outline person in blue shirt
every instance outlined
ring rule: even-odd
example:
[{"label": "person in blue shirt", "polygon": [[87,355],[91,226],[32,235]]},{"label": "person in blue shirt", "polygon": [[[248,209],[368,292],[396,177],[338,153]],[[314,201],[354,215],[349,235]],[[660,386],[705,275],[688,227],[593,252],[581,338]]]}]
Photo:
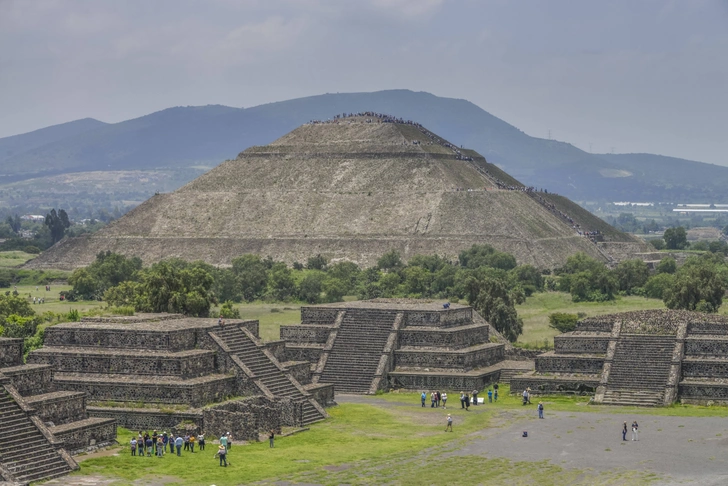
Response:
[{"label": "person in blue shirt", "polygon": [[421,407],[425,408],[426,396],[426,392],[423,391],[421,395]]},{"label": "person in blue shirt", "polygon": [[184,441],[184,439],[180,436],[178,436],[175,440],[175,444],[178,457],[179,456],[181,456],[181,451]]}]

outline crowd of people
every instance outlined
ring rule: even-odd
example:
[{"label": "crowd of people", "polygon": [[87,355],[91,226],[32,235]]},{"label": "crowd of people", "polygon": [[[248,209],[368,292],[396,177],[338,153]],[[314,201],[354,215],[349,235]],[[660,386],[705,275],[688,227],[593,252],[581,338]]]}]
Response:
[{"label": "crowd of people", "polygon": [[[182,457],[182,451],[189,451],[189,453],[195,453],[195,446],[197,445],[199,451],[206,451],[206,440],[204,432],[196,436],[192,433],[180,434],[176,436],[163,431],[160,435],[155,429],[151,434],[149,432],[139,431],[137,437],[133,437],[130,443],[131,456],[150,457],[155,456],[161,459],[167,452],[167,448],[169,448],[169,454],[175,454]],[[234,440],[229,432],[220,436],[219,445],[214,457],[219,458],[220,466],[227,467],[228,463],[227,456]]]}]

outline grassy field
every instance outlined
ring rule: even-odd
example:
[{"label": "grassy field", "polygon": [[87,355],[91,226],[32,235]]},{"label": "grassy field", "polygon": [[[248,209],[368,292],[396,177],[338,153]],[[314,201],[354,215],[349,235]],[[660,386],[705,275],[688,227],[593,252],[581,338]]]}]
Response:
[{"label": "grassy field", "polygon": [[570,294],[561,292],[545,292],[535,294],[527,299],[525,303],[516,307],[518,314],[524,321],[524,332],[519,338],[517,342],[534,346],[543,346],[545,341],[553,345],[552,337],[559,333],[548,326],[548,315],[557,312],[575,313],[584,312],[588,317],[600,315],[637,310],[658,309],[663,309],[665,304],[660,300],[633,296],[619,297],[615,301],[607,302],[590,302],[576,303],[572,302]]},{"label": "grassy field", "polygon": [[2,251],[0,254],[0,268],[16,267],[23,264],[32,259],[36,257],[37,255],[32,254],[21,251]]},{"label": "grassy field", "polygon": [[[106,306],[105,302],[93,301],[80,301],[76,302],[60,301],[59,297],[59,293],[64,290],[69,290],[72,288],[67,285],[51,285],[51,290],[47,292],[44,285],[18,285],[17,290],[21,296],[28,298],[32,300],[33,297],[46,299],[44,303],[32,305],[33,309],[39,314],[49,311],[60,313],[66,313],[73,309],[83,312],[99,309]],[[14,287],[5,290],[13,290]]]},{"label": "grassy field", "polygon": [[[271,450],[267,443],[237,444],[232,447],[229,457],[231,466],[221,469],[213,455],[217,447],[208,443],[208,450],[194,454],[184,453],[181,459],[172,454],[164,457],[131,457],[126,446],[117,448],[117,454],[81,459],[81,469],[77,475],[111,476],[119,479],[122,485],[137,480],[151,481],[164,479],[165,484],[188,485],[214,484],[219,486],[255,482],[271,483],[342,484],[447,484],[457,477],[467,477],[469,483],[478,484],[556,485],[561,484],[646,484],[655,478],[653,474],[621,470],[596,473],[587,469],[565,469],[548,461],[528,462],[472,455],[457,455],[449,454],[466,444],[471,434],[490,427],[500,427],[512,423],[515,409],[522,408],[517,398],[508,398],[496,404],[472,408],[468,413],[453,407],[450,411],[454,418],[454,433],[444,433],[446,411],[404,406],[419,402],[418,393],[394,393],[363,399],[363,403],[345,403],[330,409],[331,419],[311,426],[309,431],[277,439],[275,448]],[[571,407],[583,410],[589,408],[582,399],[558,398],[564,408]],[[130,431],[119,429],[119,442],[127,445],[132,436]],[[549,410],[555,410],[555,403],[547,402]]]}]

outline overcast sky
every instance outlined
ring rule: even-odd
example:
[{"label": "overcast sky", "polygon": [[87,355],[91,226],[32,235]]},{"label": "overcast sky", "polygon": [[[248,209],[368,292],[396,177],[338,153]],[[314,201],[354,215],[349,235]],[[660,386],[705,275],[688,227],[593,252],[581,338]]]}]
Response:
[{"label": "overcast sky", "polygon": [[259,0],[135,0],[113,1],[0,0],[0,138],[87,116],[113,123],[176,105],[222,104],[241,107],[329,92],[349,92],[404,88],[468,100],[534,136],[551,137],[597,152],[648,152],[728,165],[728,0],[612,0],[608,1],[420,0]]}]

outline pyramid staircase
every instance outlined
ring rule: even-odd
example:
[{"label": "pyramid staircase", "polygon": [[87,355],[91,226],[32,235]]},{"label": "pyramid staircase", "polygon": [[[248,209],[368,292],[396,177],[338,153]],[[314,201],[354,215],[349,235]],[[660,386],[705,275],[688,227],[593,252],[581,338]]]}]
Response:
[{"label": "pyramid staircase", "polygon": [[0,444],[0,477],[7,476],[6,480],[21,483],[50,479],[70,473],[73,469],[61,452],[55,448],[46,435],[42,433],[39,427],[6,389],[0,384],[0,436],[2,440]]},{"label": "pyramid staircase", "polygon": [[664,404],[665,389],[669,383],[672,355],[676,340],[675,336],[632,334],[621,334],[617,343],[608,378],[603,403],[608,404],[647,406],[659,406]]},{"label": "pyramid staircase", "polygon": [[319,381],[323,383],[333,383],[337,392],[350,393],[369,393],[378,367],[397,315],[396,311],[370,309],[347,309],[338,331],[332,348],[329,354]]},{"label": "pyramid staircase", "polygon": [[253,374],[254,381],[261,384],[275,396],[290,398],[295,401],[302,404],[302,425],[307,425],[327,418],[326,412],[306,393],[301,389],[300,384],[294,383],[295,379],[285,372],[277,361],[266,353],[263,347],[258,345],[252,336],[239,327],[232,325],[215,329],[209,332],[219,338],[229,349],[229,353],[233,356],[237,356]]}]

